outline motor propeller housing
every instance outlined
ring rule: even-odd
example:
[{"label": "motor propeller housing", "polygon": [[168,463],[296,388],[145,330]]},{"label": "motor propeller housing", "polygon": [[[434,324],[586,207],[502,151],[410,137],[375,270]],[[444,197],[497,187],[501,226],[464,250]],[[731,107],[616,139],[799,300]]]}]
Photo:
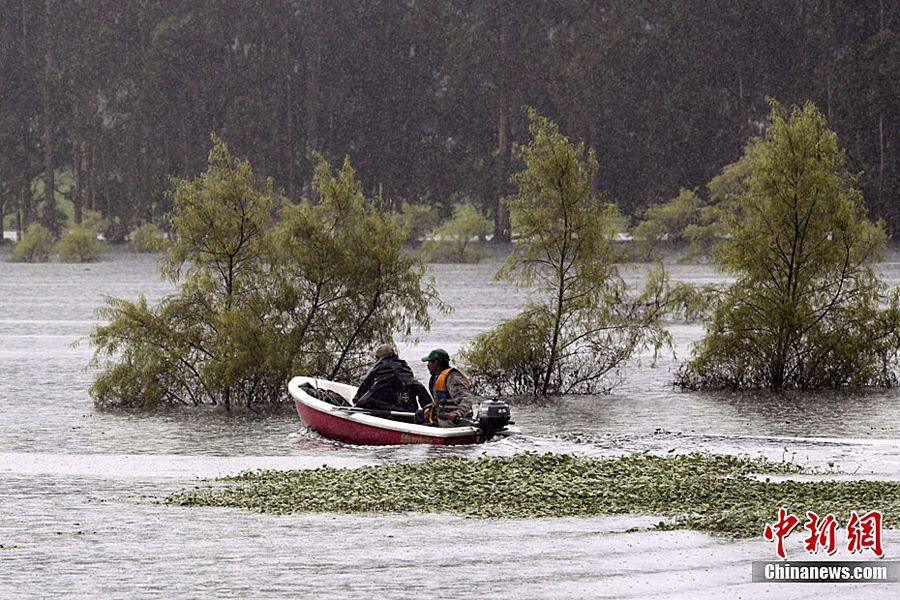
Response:
[{"label": "motor propeller housing", "polygon": [[495,399],[483,401],[480,405],[476,417],[477,426],[483,431],[486,436],[491,436],[506,427],[510,422],[511,415],[508,403]]}]

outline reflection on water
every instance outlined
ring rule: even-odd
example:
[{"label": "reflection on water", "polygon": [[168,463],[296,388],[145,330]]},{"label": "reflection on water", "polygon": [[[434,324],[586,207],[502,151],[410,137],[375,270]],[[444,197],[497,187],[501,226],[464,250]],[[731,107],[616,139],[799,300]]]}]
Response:
[{"label": "reflection on water", "polygon": [[[262,416],[224,415],[208,410],[145,416],[94,411],[88,392],[94,374],[86,368],[92,352],[86,341],[105,296],[156,300],[173,290],[158,277],[153,256],[115,252],[98,265],[0,263],[0,496],[0,598],[76,597],[285,597],[299,590],[311,596],[404,597],[436,593],[432,580],[421,579],[422,557],[452,554],[468,558],[470,570],[502,597],[580,597],[634,593],[633,581],[645,581],[644,591],[671,597],[696,595],[697,587],[673,587],[669,564],[672,553],[696,555],[701,579],[713,576],[724,585],[739,585],[750,576],[733,565],[735,546],[690,532],[613,535],[634,525],[648,526],[648,516],[616,520],[543,520],[527,524],[479,523],[443,516],[250,515],[242,511],[181,509],[154,505],[154,499],[203,479],[248,469],[342,467],[455,456],[506,455],[521,452],[566,452],[602,456],[631,452],[730,452],[790,459],[827,469],[835,466],[856,475],[900,477],[899,394],[895,389],[866,393],[764,394],[706,394],[678,392],[670,384],[677,361],[666,355],[653,366],[648,356],[623,371],[623,385],[612,395],[515,402],[514,419],[524,434],[472,447],[357,447],[327,440],[305,429],[292,411]],[[419,358],[438,345],[454,353],[469,339],[517,311],[527,294],[491,279],[499,261],[474,265],[433,265],[436,283],[452,314],[435,314],[434,329],[398,346],[423,381],[428,375]],[[621,551],[658,556],[633,562],[644,570],[625,579],[598,574],[596,562],[606,555],[621,568]],[[451,598],[471,596],[452,560],[429,569],[444,582],[440,595]],[[673,278],[702,284],[724,280],[708,266],[673,266]],[[671,324],[679,359],[702,334],[697,325]],[[895,282],[900,278],[900,262],[887,262],[882,271]],[[640,269],[630,269],[626,277],[639,283]],[[740,555],[750,557],[757,547],[751,544]],[[484,565],[503,565],[501,574]],[[693,581],[693,572],[677,581]]]}]

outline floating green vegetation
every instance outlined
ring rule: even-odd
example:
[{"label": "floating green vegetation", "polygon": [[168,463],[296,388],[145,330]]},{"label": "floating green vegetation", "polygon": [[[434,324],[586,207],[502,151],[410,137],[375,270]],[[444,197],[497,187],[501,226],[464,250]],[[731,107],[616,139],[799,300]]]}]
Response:
[{"label": "floating green vegetation", "polygon": [[812,473],[794,463],[774,462],[765,459],[698,453],[664,456],[641,453],[615,458],[591,458],[568,455],[525,453],[509,457],[455,458],[439,459],[413,464],[399,464],[346,469],[324,467],[313,470],[248,472],[223,479],[227,484],[182,491],[164,499],[170,505],[234,507],[273,513],[316,512],[448,513],[480,518],[566,517],[623,514],[648,514],[666,517],[657,526],[664,529],[694,529],[741,537],[760,536],[766,524],[774,522],[780,506],[803,519],[807,510],[823,516],[831,512],[843,523],[853,511],[881,510],[887,527],[897,527],[900,510],[900,482],[870,481],[770,481],[759,476]]}]

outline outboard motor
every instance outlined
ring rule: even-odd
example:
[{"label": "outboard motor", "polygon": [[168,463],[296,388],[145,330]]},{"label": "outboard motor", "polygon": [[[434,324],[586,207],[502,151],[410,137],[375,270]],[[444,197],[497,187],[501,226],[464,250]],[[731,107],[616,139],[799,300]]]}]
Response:
[{"label": "outboard motor", "polygon": [[511,415],[509,405],[503,401],[494,399],[492,400],[486,400],[481,403],[477,413],[477,427],[481,429],[486,438],[490,438],[497,432],[506,427],[510,422]]}]

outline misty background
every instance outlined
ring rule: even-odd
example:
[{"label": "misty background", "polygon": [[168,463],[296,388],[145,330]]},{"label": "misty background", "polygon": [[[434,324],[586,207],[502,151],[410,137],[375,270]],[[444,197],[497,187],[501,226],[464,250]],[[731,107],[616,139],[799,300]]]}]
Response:
[{"label": "misty background", "polygon": [[294,201],[308,194],[317,152],[335,164],[349,156],[367,193],[395,210],[405,201],[436,206],[446,218],[458,202],[471,201],[493,219],[495,240],[509,239],[508,217],[498,199],[511,192],[509,175],[519,169],[515,148],[528,139],[526,106],[532,106],[558,124],[562,132],[595,148],[601,168],[594,186],[635,222],[647,206],[676,197],[681,188],[699,189],[741,154],[748,139],[763,132],[770,96],[787,105],[813,100],[838,134],[873,218],[884,218],[889,234],[900,229],[900,207],[895,201],[900,180],[900,37],[897,33],[900,5],[892,1],[773,0],[552,0],[528,2],[501,0],[0,0],[0,212],[6,229],[21,231],[36,220],[58,234],[69,219],[79,223],[85,209],[98,210],[109,223],[106,239],[118,242],[142,222],[160,223],[172,206],[165,195],[172,177],[191,178],[204,169],[213,131]]}]

